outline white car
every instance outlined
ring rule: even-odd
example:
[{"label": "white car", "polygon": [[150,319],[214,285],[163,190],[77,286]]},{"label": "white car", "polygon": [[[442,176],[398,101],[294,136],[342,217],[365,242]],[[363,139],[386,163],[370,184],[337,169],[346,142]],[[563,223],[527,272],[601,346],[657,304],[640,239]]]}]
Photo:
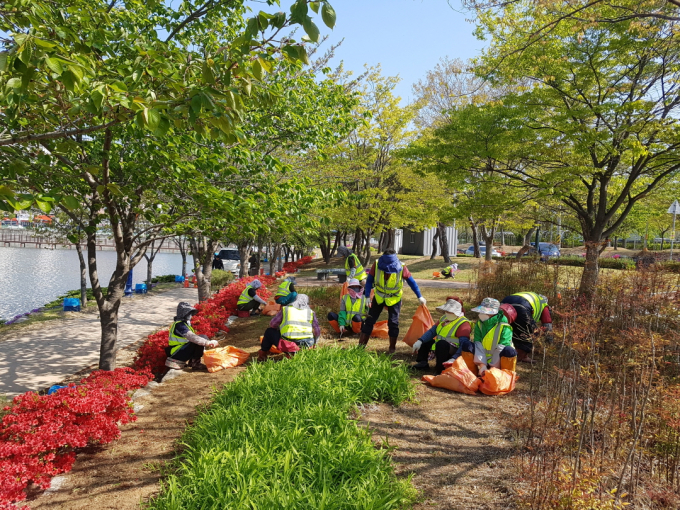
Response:
[{"label": "white car", "polygon": [[[466,255],[474,256],[474,245],[471,245],[465,252]],[[486,246],[480,246],[479,248],[481,257],[485,257],[486,253]],[[492,249],[492,257],[501,257],[501,254],[494,249]]]},{"label": "white car", "polygon": [[[218,256],[222,261],[224,266],[224,270],[231,272],[237,276],[239,274],[241,265],[240,262],[240,257],[239,253],[237,249],[221,249]],[[246,263],[246,275],[249,268],[249,263]]]}]

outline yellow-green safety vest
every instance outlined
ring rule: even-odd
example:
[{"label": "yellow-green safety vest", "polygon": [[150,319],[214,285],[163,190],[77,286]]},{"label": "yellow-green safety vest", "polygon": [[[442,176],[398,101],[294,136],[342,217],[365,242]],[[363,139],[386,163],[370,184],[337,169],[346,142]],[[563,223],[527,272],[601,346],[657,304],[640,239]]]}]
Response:
[{"label": "yellow-green safety vest", "polygon": [[284,280],[279,286],[276,295],[275,293],[275,297],[283,297],[287,296],[291,293],[290,288],[291,283],[293,283],[288,280]]},{"label": "yellow-green safety vest", "polygon": [[253,300],[253,299],[248,293],[248,291],[252,288],[252,284],[248,284],[242,292],[237,302],[237,306],[240,305],[246,304]]},{"label": "yellow-green safety vest", "polygon": [[360,281],[367,279],[367,274],[364,267],[361,263],[357,255],[352,252],[346,259],[345,266],[347,278],[349,278],[351,273],[351,268],[349,265],[349,260],[354,257],[355,263],[355,273],[354,278]]},{"label": "yellow-green safety vest", "polygon": [[384,301],[387,306],[392,306],[400,301],[403,294],[403,268],[397,273],[391,273],[385,281],[385,273],[378,268],[378,262],[376,261],[374,268],[374,278],[375,298],[377,303],[381,305]]},{"label": "yellow-green safety vest", "polygon": [[[503,327],[511,328],[510,324],[504,323],[499,323],[486,333],[482,341],[482,345],[485,351],[486,358],[487,364],[491,363],[494,351],[498,345],[502,332]],[[514,348],[513,344],[510,345]]]},{"label": "yellow-green safety vest", "polygon": [[521,292],[512,295],[521,297],[528,301],[531,305],[533,314],[534,321],[539,322],[543,311],[548,305],[547,300],[543,298],[536,293],[532,292]]},{"label": "yellow-green safety vest", "polygon": [[436,343],[441,340],[445,340],[451,343],[457,347],[459,346],[458,338],[455,334],[459,326],[465,323],[470,322],[465,317],[461,317],[447,324],[443,324],[447,316],[443,316],[440,320],[436,330],[435,345],[434,343],[431,350],[435,350]]},{"label": "yellow-green safety vest", "polygon": [[[175,329],[178,324],[184,321],[175,321],[171,326],[169,332],[169,346],[172,347],[171,352],[171,356],[185,344],[189,341],[185,338],[175,334]],[[194,329],[188,324],[187,325],[188,329],[193,333],[195,333]]]},{"label": "yellow-green safety vest", "polygon": [[280,326],[280,332],[282,337],[288,340],[294,341],[298,341],[306,339],[314,339],[313,328],[314,312],[310,309],[300,310],[292,306],[284,306],[282,314],[282,322]]},{"label": "yellow-green safety vest", "polygon": [[345,304],[345,310],[347,314],[349,322],[353,316],[359,314],[364,321],[367,316],[368,309],[369,303],[367,298],[362,294],[361,298],[357,299],[352,302],[352,297],[348,294],[344,296]]}]

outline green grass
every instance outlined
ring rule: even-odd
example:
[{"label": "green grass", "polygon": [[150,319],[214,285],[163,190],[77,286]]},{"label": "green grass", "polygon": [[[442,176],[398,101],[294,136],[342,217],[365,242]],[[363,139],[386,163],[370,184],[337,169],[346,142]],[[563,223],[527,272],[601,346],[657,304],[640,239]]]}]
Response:
[{"label": "green grass", "polygon": [[414,390],[405,367],[394,363],[390,358],[373,354],[360,349],[319,348],[300,352],[291,359],[250,366],[245,374],[223,388],[210,408],[198,416],[183,438],[185,449],[179,460],[178,472],[166,479],[161,494],[148,504],[151,509],[293,509],[297,510],[366,509],[366,510],[407,508],[418,496],[408,480],[400,480],[395,476],[387,449],[375,447],[370,433],[348,417],[356,404],[377,401],[398,404],[413,397]]}]

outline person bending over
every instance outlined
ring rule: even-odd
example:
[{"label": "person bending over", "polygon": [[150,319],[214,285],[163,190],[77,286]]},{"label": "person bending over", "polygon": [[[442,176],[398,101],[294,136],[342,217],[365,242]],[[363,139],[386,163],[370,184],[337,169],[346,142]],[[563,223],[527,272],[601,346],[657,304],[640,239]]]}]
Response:
[{"label": "person bending over", "polygon": [[167,357],[165,365],[172,369],[182,369],[187,366],[197,369],[202,368],[201,359],[204,353],[205,347],[214,348],[218,346],[218,342],[214,340],[209,340],[207,336],[203,335],[197,335],[191,325],[191,319],[198,311],[188,303],[181,301],[178,305],[176,315],[169,331],[169,346],[165,349]]}]

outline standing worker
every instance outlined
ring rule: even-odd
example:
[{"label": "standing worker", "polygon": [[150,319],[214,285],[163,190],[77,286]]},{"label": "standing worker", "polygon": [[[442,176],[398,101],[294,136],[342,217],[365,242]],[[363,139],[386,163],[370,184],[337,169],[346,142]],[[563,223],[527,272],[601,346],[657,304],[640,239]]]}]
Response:
[{"label": "standing worker", "polygon": [[257,289],[261,288],[262,284],[259,280],[255,279],[246,286],[239,297],[237,304],[237,310],[242,311],[249,311],[253,315],[259,314],[260,306],[266,306],[267,303],[257,294]]},{"label": "standing worker", "polygon": [[258,362],[266,361],[272,346],[278,347],[281,339],[293,342],[300,347],[310,348],[314,346],[321,334],[316,315],[309,305],[308,295],[302,294],[296,294],[295,300],[282,308],[271,320],[269,328],[265,331],[262,341],[261,348],[258,352]]},{"label": "standing worker", "polygon": [[468,357],[471,363],[473,359],[474,347],[470,340],[471,332],[471,322],[465,318],[462,305],[456,300],[450,298],[444,305],[440,306],[436,310],[444,314],[441,319],[418,339],[413,346],[413,352],[418,352],[416,363],[412,368],[421,370],[429,368],[428,359],[430,351],[434,350],[436,361],[435,370],[437,374],[442,372],[445,363],[452,363],[460,356]]},{"label": "standing worker", "polygon": [[219,258],[219,253],[214,253],[214,258],[212,264],[212,269],[215,270],[215,269],[220,270],[224,270],[224,266],[222,261],[220,257]]},{"label": "standing worker", "polygon": [[422,295],[418,286],[408,269],[402,265],[397,256],[395,250],[389,249],[377,260],[369,271],[364,292],[365,297],[370,299],[371,290],[375,287],[375,295],[372,301],[367,317],[361,330],[359,345],[366,346],[374,327],[384,307],[387,306],[388,314],[389,354],[396,352],[396,344],[399,333],[399,319],[402,301],[404,279],[406,281],[422,305],[426,305],[426,300]]},{"label": "standing worker", "polygon": [[178,304],[176,315],[169,331],[169,346],[165,349],[167,357],[165,363],[166,366],[172,369],[182,369],[188,366],[195,369],[202,368],[201,359],[204,353],[205,347],[213,348],[218,346],[218,342],[214,340],[209,340],[207,336],[203,335],[197,335],[191,325],[191,319],[199,311],[184,301]]},{"label": "standing worker", "polygon": [[487,369],[491,367],[515,371],[517,354],[512,342],[513,332],[507,318],[500,310],[500,304],[498,300],[488,297],[483,299],[481,305],[471,310],[479,313],[479,320],[474,327],[474,346],[475,350],[474,361],[478,368],[479,375],[483,376]]},{"label": "standing worker", "polygon": [[350,279],[348,283],[348,294],[341,297],[339,313],[329,312],[328,317],[329,322],[335,331],[343,335],[347,329],[354,333],[359,333],[367,315],[370,300],[364,296],[361,284],[358,279]]},{"label": "standing worker", "polygon": [[367,278],[367,274],[357,255],[353,253],[350,249],[345,246],[339,246],[337,252],[339,257],[345,257],[345,268],[347,279],[355,279],[359,281],[363,284]]},{"label": "standing worker", "polygon": [[517,349],[518,361],[522,362],[533,363],[533,359],[530,356],[533,350],[533,337],[539,330],[539,322],[544,330],[546,330],[546,339],[549,343],[553,340],[551,311],[548,305],[548,301],[545,296],[532,292],[521,292],[505,297],[500,303],[510,305],[515,309],[517,317],[512,325],[513,331],[513,343]]}]

